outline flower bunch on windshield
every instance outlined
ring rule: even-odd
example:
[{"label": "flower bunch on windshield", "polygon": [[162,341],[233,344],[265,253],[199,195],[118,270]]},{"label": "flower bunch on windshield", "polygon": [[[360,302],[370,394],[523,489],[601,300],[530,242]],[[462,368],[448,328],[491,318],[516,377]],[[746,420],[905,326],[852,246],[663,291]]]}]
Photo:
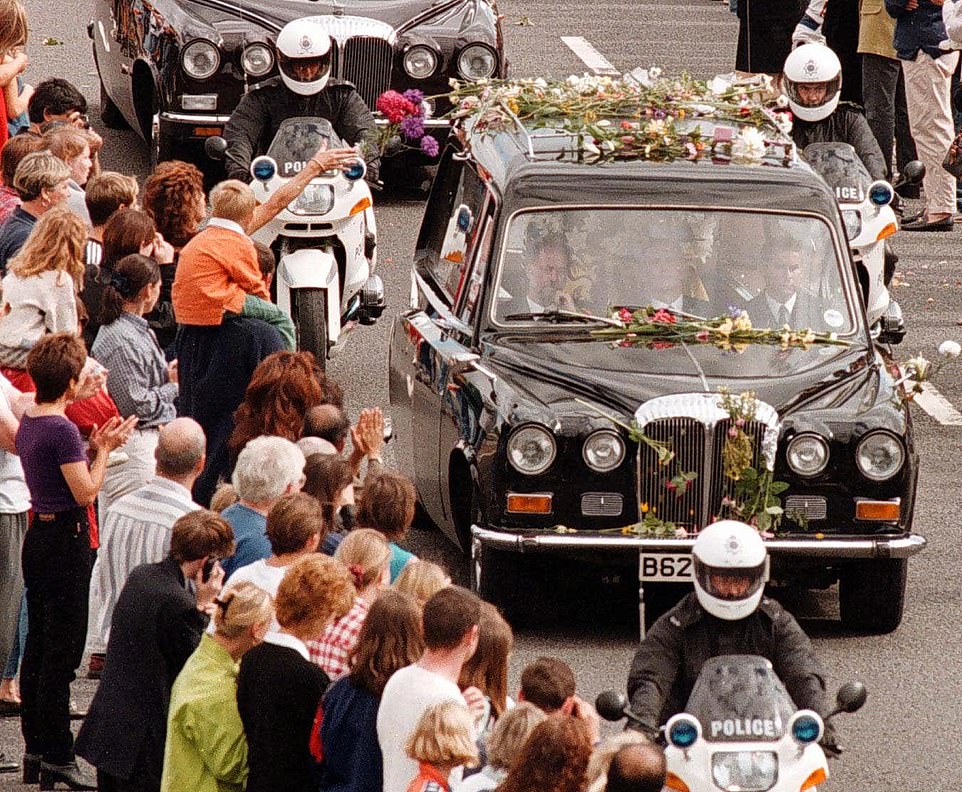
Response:
[{"label": "flower bunch on windshield", "polygon": [[438,156],[439,150],[437,140],[426,133],[425,121],[429,115],[429,105],[425,100],[423,93],[416,89],[410,89],[402,93],[392,90],[386,91],[378,97],[375,107],[389,123],[379,129],[378,140],[378,148],[382,156],[391,156],[406,150],[418,150],[432,158]]}]

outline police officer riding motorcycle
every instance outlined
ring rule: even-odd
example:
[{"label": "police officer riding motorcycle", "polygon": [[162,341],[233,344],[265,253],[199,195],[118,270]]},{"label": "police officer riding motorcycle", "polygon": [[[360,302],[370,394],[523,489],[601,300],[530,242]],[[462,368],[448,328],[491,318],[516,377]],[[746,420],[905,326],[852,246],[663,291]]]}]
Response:
[{"label": "police officer riding motorcycle", "polygon": [[[250,164],[253,159],[267,150],[282,122],[293,117],[316,117],[328,120],[339,138],[352,146],[359,147],[367,165],[367,179],[376,181],[378,160],[375,142],[376,129],[373,114],[351,83],[331,79],[333,50],[331,38],[323,27],[309,18],[288,22],[276,37],[275,49],[280,77],[270,80],[244,95],[225,127],[224,137],[227,142],[226,161],[228,177],[250,182]],[[330,167],[344,166],[343,157],[323,157],[331,160]]]},{"label": "police officer riding motorcycle", "polygon": [[[701,530],[693,546],[694,590],[655,622],[639,646],[631,665],[628,681],[629,707],[642,723],[663,724],[672,716],[683,711],[704,663],[712,657],[735,654],[750,654],[767,658],[798,708],[813,710],[824,717],[831,711],[825,688],[825,677],[810,640],[790,613],[763,593],[767,572],[767,548],[757,531],[745,523],[724,519]],[[840,753],[830,722],[826,722],[822,745],[829,752]]]}]

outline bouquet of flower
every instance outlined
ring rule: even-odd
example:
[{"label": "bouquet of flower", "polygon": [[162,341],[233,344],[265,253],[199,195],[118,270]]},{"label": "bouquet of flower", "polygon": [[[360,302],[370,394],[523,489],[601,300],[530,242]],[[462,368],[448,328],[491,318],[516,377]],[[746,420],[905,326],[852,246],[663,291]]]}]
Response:
[{"label": "bouquet of flower", "polygon": [[437,140],[426,133],[425,122],[428,115],[428,106],[425,102],[423,93],[416,89],[409,89],[402,94],[391,89],[381,94],[376,101],[376,108],[388,121],[387,126],[379,127],[378,146],[381,156],[393,156],[405,150],[417,150],[429,157],[436,157],[440,151]]}]

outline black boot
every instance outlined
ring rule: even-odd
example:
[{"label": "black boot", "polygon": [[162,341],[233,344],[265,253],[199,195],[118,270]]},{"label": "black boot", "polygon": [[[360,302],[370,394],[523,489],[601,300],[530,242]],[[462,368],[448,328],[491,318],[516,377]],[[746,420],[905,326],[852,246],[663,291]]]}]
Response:
[{"label": "black boot", "polygon": [[75,760],[67,764],[53,764],[43,761],[41,762],[39,782],[41,790],[54,790],[57,783],[63,783],[73,790],[97,790],[97,785],[95,775],[80,767]]},{"label": "black boot", "polygon": [[38,784],[40,772],[40,756],[37,754],[24,753],[23,759],[22,783],[26,785]]}]

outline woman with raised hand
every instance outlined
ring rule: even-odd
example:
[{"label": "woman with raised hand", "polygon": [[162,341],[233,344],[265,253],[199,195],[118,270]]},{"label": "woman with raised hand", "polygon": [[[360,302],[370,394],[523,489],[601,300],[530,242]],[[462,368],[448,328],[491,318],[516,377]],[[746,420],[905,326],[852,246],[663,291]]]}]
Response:
[{"label": "woman with raised hand", "polygon": [[213,635],[203,634],[198,647],[187,661],[173,686],[170,701],[161,792],[243,792],[248,774],[248,745],[237,702],[238,663],[248,650],[262,642],[273,617],[273,602],[266,592],[250,583],[242,583],[228,591],[215,601],[214,616],[215,631]]},{"label": "woman with raised hand", "polygon": [[139,254],[129,254],[101,274],[104,284],[99,330],[91,352],[111,373],[107,383],[108,390],[122,417],[136,416],[139,424],[123,450],[127,455],[127,461],[108,470],[99,505],[101,516],[119,498],[147,483],[155,473],[154,455],[161,427],[176,417],[175,400],[178,394],[177,362],[167,363],[154,334],[144,317],[152,310],[159,296],[161,281],[159,266],[155,260]]}]

